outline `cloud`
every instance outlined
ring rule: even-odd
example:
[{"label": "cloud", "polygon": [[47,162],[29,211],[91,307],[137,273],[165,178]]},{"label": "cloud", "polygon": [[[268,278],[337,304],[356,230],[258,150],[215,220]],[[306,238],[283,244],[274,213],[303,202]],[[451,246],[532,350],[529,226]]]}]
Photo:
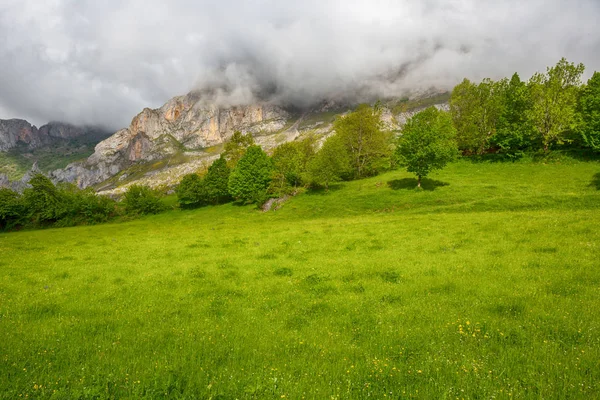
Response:
[{"label": "cloud", "polygon": [[596,0],[518,0],[386,0],[309,0],[298,2],[275,0],[222,0],[218,2],[203,0],[105,0],[101,2],[92,0],[2,0],[0,4],[0,118],[22,117],[38,124],[53,120],[82,124],[99,124],[114,129],[128,125],[132,117],[145,107],[158,107],[172,97],[196,89],[222,104],[248,103],[259,98],[281,103],[303,105],[333,96],[392,96],[430,87],[449,89],[464,77],[475,79],[504,77],[516,71],[526,78],[565,57],[574,62],[583,62],[590,72],[600,67],[600,3]]}]

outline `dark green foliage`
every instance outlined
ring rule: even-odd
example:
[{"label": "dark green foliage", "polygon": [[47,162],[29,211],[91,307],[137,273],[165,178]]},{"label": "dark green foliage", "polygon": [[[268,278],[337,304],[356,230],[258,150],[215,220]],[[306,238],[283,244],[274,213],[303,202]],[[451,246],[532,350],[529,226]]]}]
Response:
[{"label": "dark green foliage", "polygon": [[98,195],[90,188],[84,190],[80,190],[78,196],[78,215],[83,222],[90,224],[94,224],[106,222],[118,214],[116,201],[106,196]]},{"label": "dark green foliage", "polygon": [[128,189],[123,198],[122,202],[125,208],[126,213],[133,215],[156,214],[164,210],[164,207],[159,197],[153,190],[148,187],[139,185],[131,185]]},{"label": "dark green foliage", "polygon": [[207,174],[204,179],[204,190],[206,201],[211,204],[220,204],[228,202],[231,198],[228,188],[229,177],[231,173],[231,171],[227,164],[225,157],[222,154],[221,157],[215,161],[213,163],[208,169]]},{"label": "dark green foliage", "polygon": [[[99,196],[91,189],[81,190],[72,184],[62,183],[55,186],[48,178],[41,174],[37,174],[30,181],[31,188],[26,189],[21,197],[3,191],[8,209],[12,211],[12,224],[6,224],[6,229],[17,225],[30,226],[70,226],[82,224],[93,224],[105,222],[117,215],[116,202],[108,197]],[[12,199],[11,203],[7,199]]]},{"label": "dark green foliage", "polygon": [[456,132],[449,114],[438,110],[433,106],[412,117],[403,128],[402,135],[398,142],[397,153],[400,165],[406,166],[407,171],[417,175],[418,186],[421,187],[421,178],[427,176],[431,171],[443,168],[449,162],[456,158],[458,150],[456,142]]},{"label": "dark green foliage", "polygon": [[230,194],[237,200],[247,203],[262,203],[267,198],[267,191],[271,182],[273,170],[272,162],[268,156],[260,146],[253,145],[249,147],[243,157],[240,159],[235,168],[231,173],[228,186]]},{"label": "dark green foliage", "polygon": [[25,208],[18,193],[6,188],[0,188],[0,230],[7,230],[17,226],[23,222],[25,214]]},{"label": "dark green foliage", "polygon": [[522,156],[524,150],[529,149],[532,145],[532,139],[535,133],[535,130],[527,116],[528,110],[531,110],[531,99],[528,91],[527,84],[520,79],[519,75],[515,73],[507,84],[503,92],[502,107],[502,112],[498,121],[496,132],[491,141],[491,146],[498,149],[498,151],[510,158],[514,158]]},{"label": "dark green foliage", "polygon": [[59,190],[48,178],[41,174],[35,174],[29,182],[32,187],[23,191],[23,201],[28,213],[29,218],[35,223],[45,224],[48,223],[54,223],[68,215],[70,208],[70,198],[64,192]]},{"label": "dark green foliage", "polygon": [[301,141],[297,141],[285,143],[277,147],[274,151],[272,158],[274,169],[274,176],[272,184],[273,192],[280,194],[285,194],[306,183],[307,179],[308,164],[315,154],[315,141],[314,137],[310,137]]},{"label": "dark green foliage", "polygon": [[247,148],[255,144],[252,135],[248,134],[244,135],[239,131],[235,131],[231,138],[225,144],[223,155],[227,161],[228,167],[232,169],[236,166],[237,162],[241,159],[246,152]]},{"label": "dark green foliage", "polygon": [[181,181],[176,190],[177,198],[181,208],[195,208],[206,204],[206,194],[205,185],[202,179],[198,174],[192,173],[184,176]]},{"label": "dark green foliage", "polygon": [[368,176],[375,175],[389,166],[391,135],[382,130],[380,118],[381,114],[379,108],[373,108],[366,104],[358,105],[356,110],[348,115],[337,118],[334,124],[334,129],[337,135],[340,139],[349,157],[352,174],[353,178],[362,178]]},{"label": "dark green foliage", "polygon": [[311,161],[309,165],[309,169],[310,179],[313,184],[321,185],[328,189],[330,184],[341,180],[343,176],[349,172],[350,168],[350,160],[343,143],[338,135],[333,135],[326,140],[322,147]]},{"label": "dark green foliage", "polygon": [[586,85],[583,90],[579,100],[578,108],[580,119],[580,126],[579,130],[586,146],[600,152],[600,72],[595,72]]}]

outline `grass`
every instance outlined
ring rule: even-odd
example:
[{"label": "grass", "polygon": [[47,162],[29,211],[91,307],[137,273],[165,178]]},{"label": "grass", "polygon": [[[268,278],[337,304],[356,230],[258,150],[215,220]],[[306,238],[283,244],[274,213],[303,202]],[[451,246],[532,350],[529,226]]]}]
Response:
[{"label": "grass", "polygon": [[65,141],[49,146],[33,150],[29,150],[24,147],[21,147],[4,152],[0,152],[0,172],[8,175],[9,179],[14,180],[20,180],[24,174],[29,171],[36,161],[40,170],[47,172],[66,167],[70,163],[86,158],[94,152],[94,143],[73,141]]},{"label": "grass", "polygon": [[288,201],[278,212],[262,213],[252,207],[227,205],[190,211],[173,211],[127,223],[0,234],[0,391],[2,398],[342,398],[595,398],[600,392],[600,263],[600,208],[599,163],[470,163],[463,160],[424,181],[424,190],[416,190],[413,178],[404,172],[393,172],[365,180],[342,184],[329,191],[301,195]]}]

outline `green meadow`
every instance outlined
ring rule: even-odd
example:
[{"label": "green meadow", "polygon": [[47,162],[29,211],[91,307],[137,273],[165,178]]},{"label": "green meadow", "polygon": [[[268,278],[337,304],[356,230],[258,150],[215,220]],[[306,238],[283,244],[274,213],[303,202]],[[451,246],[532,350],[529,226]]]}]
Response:
[{"label": "green meadow", "polygon": [[293,197],[278,210],[264,213],[251,206],[228,205],[165,213],[122,223],[0,234],[0,398],[103,399],[192,399],[537,398],[599,398],[600,382],[600,163],[563,158],[552,162],[480,163],[460,161],[424,180],[424,190],[416,190],[413,176],[398,170],[372,178],[339,184],[329,191],[309,192]]}]

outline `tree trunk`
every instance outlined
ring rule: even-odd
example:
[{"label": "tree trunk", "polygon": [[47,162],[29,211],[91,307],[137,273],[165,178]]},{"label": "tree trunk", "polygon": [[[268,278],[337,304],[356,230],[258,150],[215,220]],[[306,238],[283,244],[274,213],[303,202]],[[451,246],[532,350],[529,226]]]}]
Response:
[{"label": "tree trunk", "polygon": [[422,176],[418,175],[418,179],[417,182],[418,180],[417,184],[418,188],[421,188],[421,177]]}]

